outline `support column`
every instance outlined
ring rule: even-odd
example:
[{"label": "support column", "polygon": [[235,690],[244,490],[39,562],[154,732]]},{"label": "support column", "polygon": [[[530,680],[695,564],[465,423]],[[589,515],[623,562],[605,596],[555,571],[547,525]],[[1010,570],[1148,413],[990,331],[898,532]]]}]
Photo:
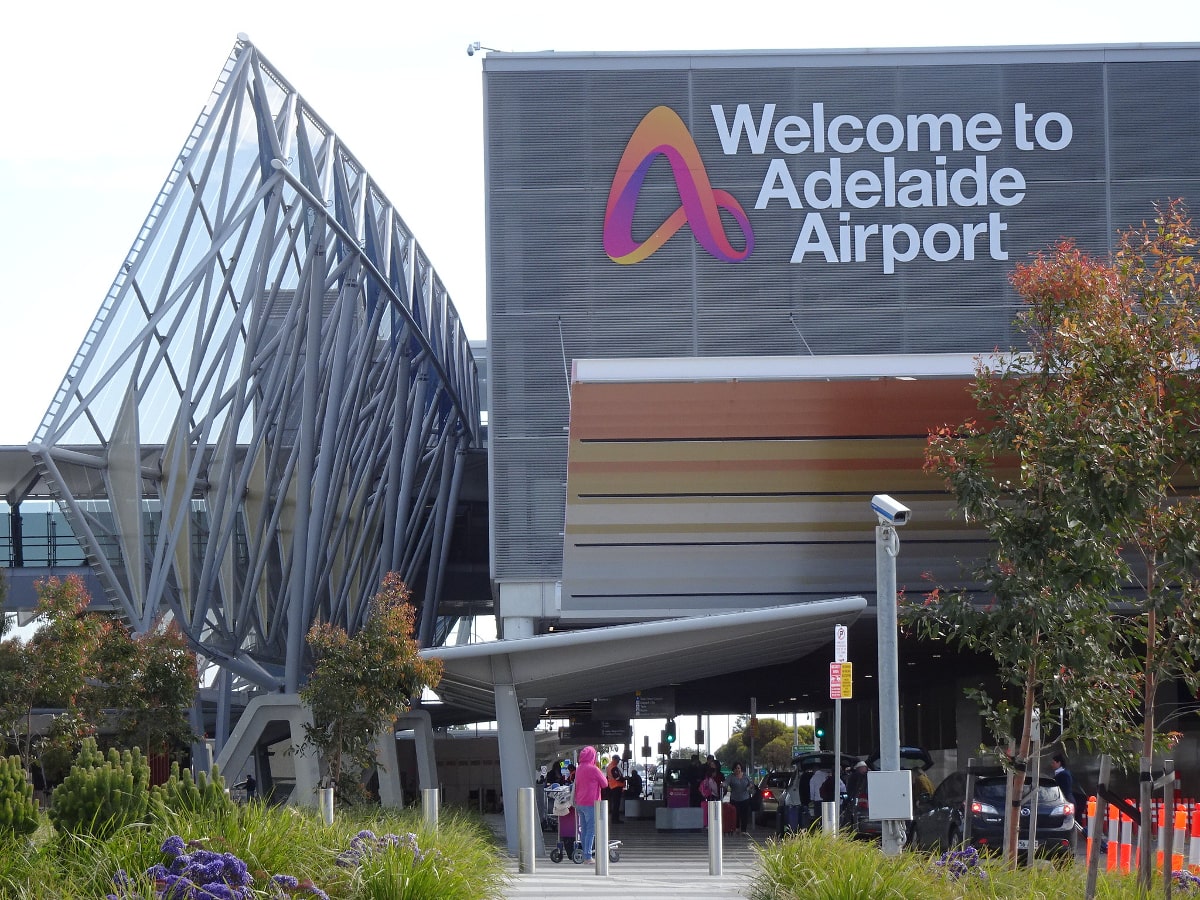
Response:
[{"label": "support column", "polygon": [[977,681],[969,683],[961,679],[956,682],[955,719],[954,725],[957,745],[958,759],[968,759],[976,754],[980,746],[984,744],[982,722],[978,703],[964,695],[964,688],[977,686]]},{"label": "support column", "polygon": [[380,803],[381,807],[400,809],[404,807],[403,792],[399,770],[399,762],[396,741],[396,725],[390,724],[376,737],[376,766]]},{"label": "support column", "polygon": [[501,637],[506,640],[535,636],[538,621],[544,619],[558,619],[558,588],[555,582],[532,581],[528,582],[503,582],[498,585],[498,600],[497,613],[501,623]]},{"label": "support column", "polygon": [[512,616],[502,618],[503,639],[508,640],[527,638],[535,636],[535,621],[532,617]]},{"label": "support column", "polygon": [[377,768],[379,781],[381,805],[385,807],[403,808],[403,788],[400,776],[395,732],[409,730],[414,731],[414,752],[416,757],[418,790],[439,789],[434,746],[433,729],[430,714],[425,710],[411,710],[398,716],[393,727],[384,730],[377,740],[376,759],[381,765]]},{"label": "support column", "polygon": [[300,753],[305,737],[304,725],[312,723],[311,713],[296,694],[263,694],[255,697],[250,701],[225,745],[221,750],[216,761],[222,773],[235,774],[242,771],[249,762],[267,725],[275,721],[288,722],[295,767],[295,787],[288,801],[289,805],[317,807],[316,791],[319,781],[319,764],[314,752]]},{"label": "support column", "polygon": [[[518,847],[519,809],[515,800],[521,787],[534,787],[533,773],[534,761],[524,729],[518,699],[512,679],[507,656],[493,658],[493,667],[502,792],[506,800],[504,807],[506,846],[510,855],[516,854]],[[537,839],[537,855],[544,853],[544,841],[539,830]]]},{"label": "support column", "polygon": [[20,502],[10,504],[10,534],[12,545],[12,567],[17,568],[24,567],[23,541],[22,518],[20,510]]}]

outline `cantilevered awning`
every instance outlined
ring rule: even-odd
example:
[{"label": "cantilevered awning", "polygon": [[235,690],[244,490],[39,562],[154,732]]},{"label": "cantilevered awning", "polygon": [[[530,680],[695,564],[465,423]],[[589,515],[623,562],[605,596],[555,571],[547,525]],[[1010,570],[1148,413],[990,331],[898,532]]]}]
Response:
[{"label": "cantilevered awning", "polygon": [[832,643],[835,624],[850,625],[867,605],[864,597],[847,597],[706,616],[645,622],[424,651],[422,655],[443,660],[445,671],[436,691],[446,702],[491,715],[495,712],[495,684],[511,684],[522,701],[538,697],[538,704],[553,706],[761,666],[799,660],[823,644]]}]

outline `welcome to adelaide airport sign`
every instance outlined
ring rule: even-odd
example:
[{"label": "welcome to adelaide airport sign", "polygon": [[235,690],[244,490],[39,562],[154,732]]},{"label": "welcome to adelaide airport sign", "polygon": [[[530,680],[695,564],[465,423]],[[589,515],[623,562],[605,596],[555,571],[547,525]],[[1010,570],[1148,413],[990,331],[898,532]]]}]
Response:
[{"label": "welcome to adelaide airport sign", "polygon": [[977,302],[981,292],[994,304],[1014,263],[1066,236],[1101,254],[1110,248],[1117,229],[1150,218],[1154,201],[1195,194],[1200,178],[1200,45],[1131,48],[968,49],[919,51],[674,54],[493,54],[485,62],[488,129],[489,237],[493,300],[504,303],[506,287],[568,306],[584,280],[593,294],[664,290],[662,273],[688,268],[725,296],[734,285],[754,295],[857,298],[858,305],[918,288],[936,303],[939,291]]}]

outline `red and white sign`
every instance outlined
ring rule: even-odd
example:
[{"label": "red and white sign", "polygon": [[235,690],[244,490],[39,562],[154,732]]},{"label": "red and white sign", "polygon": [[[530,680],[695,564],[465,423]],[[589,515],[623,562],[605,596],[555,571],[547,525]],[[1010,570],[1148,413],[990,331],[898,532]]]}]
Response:
[{"label": "red and white sign", "polygon": [[853,695],[852,686],[852,663],[846,662],[832,662],[829,669],[830,683],[830,699],[836,700],[845,699],[851,699]]}]

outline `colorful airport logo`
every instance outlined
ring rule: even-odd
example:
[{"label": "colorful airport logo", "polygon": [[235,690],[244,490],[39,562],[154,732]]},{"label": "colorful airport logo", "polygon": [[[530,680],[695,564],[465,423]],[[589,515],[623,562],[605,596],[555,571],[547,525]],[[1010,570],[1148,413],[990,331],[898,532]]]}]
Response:
[{"label": "colorful airport logo", "polygon": [[[630,265],[643,261],[657,251],[685,224],[689,224],[698,242],[714,257],[725,262],[736,263],[748,258],[754,248],[754,235],[747,216],[738,201],[730,193],[712,187],[696,144],[679,115],[668,107],[659,105],[645,116],[634,131],[621,158],[610,189],[603,230],[603,241],[606,254],[617,264]],[[674,176],[682,203],[644,242],[638,243],[632,236],[633,218],[641,188],[652,163],[661,155],[667,158]],[[720,214],[722,208],[738,223],[744,238],[744,249],[736,251],[726,236]]]}]

